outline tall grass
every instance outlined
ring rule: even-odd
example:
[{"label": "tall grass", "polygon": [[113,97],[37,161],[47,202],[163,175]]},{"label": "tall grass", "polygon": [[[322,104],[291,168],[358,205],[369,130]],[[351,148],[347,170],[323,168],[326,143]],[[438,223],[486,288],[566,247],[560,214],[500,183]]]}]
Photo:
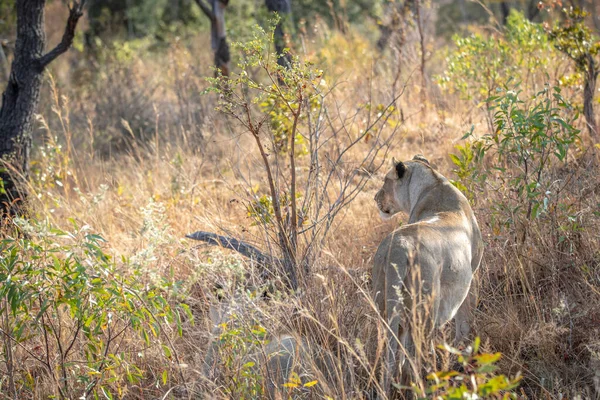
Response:
[{"label": "tall grass", "polygon": [[[198,229],[229,234],[269,251],[270,239],[248,210],[266,179],[261,158],[248,133],[232,120],[213,111],[218,102],[215,94],[201,94],[209,85],[202,77],[213,75],[207,67],[211,62],[204,36],[176,43],[159,56],[142,48],[117,59],[108,58],[92,74],[73,66],[73,73],[82,77],[75,86],[60,77],[49,77],[40,118],[41,127],[30,184],[33,217],[65,231],[74,223],[101,235],[106,241],[97,245],[125,268],[134,264],[140,285],[177,281],[177,290],[170,286],[164,290],[168,303],[184,302],[190,309],[195,321],[159,318],[170,342],[163,342],[173,353],[160,352],[158,338],[146,343],[139,333],[126,331],[121,337],[124,353],[135,360],[141,379],[112,381],[103,375],[101,385],[115,397],[136,398],[223,398],[244,392],[239,370],[228,368],[209,381],[205,374],[205,356],[218,334],[209,317],[210,306],[242,297],[249,299],[248,312],[238,313],[230,327],[247,344],[245,327],[261,326],[269,338],[286,333],[306,341],[333,360],[317,384],[295,394],[306,397],[368,398],[378,386],[385,328],[369,296],[371,259],[379,242],[401,222],[397,219],[381,223],[372,199],[381,182],[375,171],[363,171],[369,178],[352,203],[344,208],[329,233],[317,259],[295,295],[286,294],[276,277],[266,286],[257,265],[226,250],[192,243],[182,237]],[[549,171],[565,183],[560,207],[549,211],[538,223],[530,225],[526,242],[520,242],[511,227],[499,224],[493,207],[514,194],[510,186],[495,186],[484,191],[473,188],[474,209],[486,242],[484,260],[476,279],[480,297],[472,329],[480,337],[482,351],[502,353],[499,372],[512,377],[519,371],[524,375],[518,393],[523,398],[598,398],[600,391],[600,245],[598,165],[596,155],[582,147]],[[315,61],[323,71],[329,100],[325,127],[350,138],[361,134],[379,107],[394,100],[398,71],[391,56],[375,57],[370,45],[351,31],[346,37],[321,25],[317,34],[304,36],[304,58]],[[399,159],[409,159],[416,153],[424,153],[443,175],[455,178],[449,153],[456,152],[453,147],[471,126],[484,133],[490,125],[489,113],[467,108],[458,96],[429,94],[432,105],[423,110],[418,103],[418,79],[409,69],[402,74],[406,92],[395,103],[391,124],[381,127],[385,132],[398,131],[388,151]],[[57,377],[29,356],[54,353],[39,347],[39,338],[25,336],[18,343],[5,341],[0,376],[13,376],[13,384],[0,377],[0,393],[7,393],[11,384],[20,399],[63,395]],[[419,387],[427,387],[426,372],[454,369],[456,356],[426,347]],[[371,137],[365,137],[358,147],[347,155],[346,163],[356,168]],[[75,365],[85,357],[83,343],[76,342],[70,361]],[[308,176],[311,159],[298,157],[298,176]],[[237,366],[250,348],[230,353]],[[450,337],[448,325],[435,337],[438,344]],[[86,389],[73,384],[67,388],[75,399]],[[498,176],[490,176],[488,184],[498,184]],[[4,363],[10,346],[12,363]],[[4,232],[4,238],[15,237],[13,232]]]}]

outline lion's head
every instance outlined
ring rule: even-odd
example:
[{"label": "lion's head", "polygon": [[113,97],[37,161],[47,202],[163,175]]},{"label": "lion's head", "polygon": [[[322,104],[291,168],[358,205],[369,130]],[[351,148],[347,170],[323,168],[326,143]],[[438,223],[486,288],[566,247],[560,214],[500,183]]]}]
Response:
[{"label": "lion's head", "polygon": [[421,155],[415,155],[411,161],[403,162],[399,162],[393,161],[393,167],[389,170],[384,179],[384,183],[382,187],[375,196],[374,200],[376,201],[380,214],[383,219],[388,219],[398,212],[410,213],[411,208],[418,199],[419,194],[426,188],[436,183],[438,179],[433,172],[428,160]]}]

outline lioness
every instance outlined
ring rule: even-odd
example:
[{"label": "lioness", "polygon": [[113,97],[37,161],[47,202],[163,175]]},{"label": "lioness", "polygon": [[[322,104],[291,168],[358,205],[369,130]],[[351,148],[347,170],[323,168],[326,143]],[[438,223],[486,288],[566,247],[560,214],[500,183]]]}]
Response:
[{"label": "lioness", "polygon": [[[423,156],[417,155],[409,162],[394,162],[393,168],[387,173],[383,186],[375,196],[381,217],[387,219],[400,211],[409,215],[408,223],[395,230],[382,241],[374,257],[373,276],[374,299],[381,314],[390,328],[382,388],[389,391],[391,378],[396,377],[405,360],[405,351],[411,352],[413,344],[410,325],[413,321],[411,310],[419,300],[414,297],[428,298],[429,304],[426,318],[432,327],[439,327],[455,317],[457,342],[468,334],[472,300],[467,299],[473,274],[479,266],[483,252],[483,242],[478,225],[469,203],[462,193],[443,176],[431,167]],[[405,350],[399,351],[399,342]]]}]

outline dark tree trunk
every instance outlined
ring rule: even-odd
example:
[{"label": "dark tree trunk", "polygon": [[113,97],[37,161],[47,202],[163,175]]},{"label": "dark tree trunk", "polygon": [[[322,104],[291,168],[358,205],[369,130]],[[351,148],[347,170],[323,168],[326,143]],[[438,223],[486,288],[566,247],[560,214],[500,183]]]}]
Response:
[{"label": "dark tree trunk", "polygon": [[505,26],[507,22],[508,17],[510,13],[510,8],[509,4],[505,1],[503,1],[500,3],[500,7],[502,16],[502,25]]},{"label": "dark tree trunk", "polygon": [[285,51],[285,34],[283,29],[283,25],[291,12],[291,0],[265,0],[266,6],[269,12],[276,12],[279,14],[280,18],[274,32],[274,44],[278,59],[278,64],[283,67],[288,68],[291,66],[291,56],[289,52]]},{"label": "dark tree trunk", "polygon": [[26,190],[18,184],[18,180],[27,180],[29,171],[29,161],[32,142],[32,131],[34,116],[39,102],[43,71],[53,60],[68,49],[72,43],[77,23],[82,14],[82,3],[75,3],[70,12],[62,41],[51,51],[46,54],[43,53],[45,48],[44,17],[45,0],[18,0],[16,5],[17,11],[17,36],[13,61],[7,86],[2,96],[2,105],[0,109],[0,176],[4,191],[0,185],[0,209],[3,216],[19,214],[22,202],[26,197]]},{"label": "dark tree trunk", "polygon": [[528,4],[527,5],[527,17],[530,21],[534,21],[534,20],[539,14],[541,9],[540,8],[539,4],[540,2],[536,0],[529,0]]},{"label": "dark tree trunk", "polygon": [[211,46],[214,53],[214,65],[223,76],[228,76],[230,69],[230,52],[229,45],[226,38],[225,13],[229,0],[209,0],[210,6],[205,3],[204,0],[195,0],[199,7],[211,22]]},{"label": "dark tree trunk", "polygon": [[228,4],[228,0],[213,0],[213,13],[216,21],[212,24],[211,37],[211,41],[215,56],[214,57],[215,66],[220,70],[222,74],[228,76],[230,72],[230,49],[226,37],[225,14],[225,9]]}]

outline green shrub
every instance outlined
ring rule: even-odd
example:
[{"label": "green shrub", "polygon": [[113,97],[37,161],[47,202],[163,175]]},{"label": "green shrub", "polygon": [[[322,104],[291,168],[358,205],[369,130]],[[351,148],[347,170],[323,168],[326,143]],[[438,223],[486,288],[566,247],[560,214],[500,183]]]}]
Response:
[{"label": "green shrub", "polygon": [[250,356],[266,343],[266,329],[259,323],[245,324],[241,316],[232,313],[229,317],[218,325],[221,331],[214,348],[220,374],[227,378],[225,391],[230,398],[246,399],[260,397],[264,395],[263,379],[259,371],[255,368],[255,363]]},{"label": "green shrub", "polygon": [[512,391],[517,388],[520,380],[520,374],[510,379],[502,374],[497,374],[498,368],[496,364],[501,357],[500,353],[489,354],[480,351],[480,340],[478,336],[472,344],[464,352],[446,345],[439,347],[456,355],[461,366],[461,371],[454,370],[434,372],[427,376],[428,384],[425,393],[418,393],[420,399],[452,400],[467,399],[517,399],[517,395]]},{"label": "green shrub", "polygon": [[455,36],[454,41],[457,48],[447,57],[447,68],[443,75],[437,78],[438,83],[443,89],[457,93],[465,100],[471,100],[478,104],[483,103],[487,104],[488,98],[494,95],[495,90],[514,76],[523,76],[523,83],[526,89],[533,88],[536,81],[541,79],[546,80],[547,67],[555,53],[541,24],[532,23],[519,12],[512,10],[505,27],[505,34],[486,35],[475,33],[467,37]]},{"label": "green shrub", "polygon": [[[456,146],[460,153],[451,157],[456,167],[455,172],[459,178],[457,185],[472,197],[474,190],[486,191],[490,190],[501,191],[503,196],[492,203],[494,215],[497,219],[499,226],[520,228],[552,210],[557,212],[557,205],[560,201],[559,188],[553,174],[556,167],[564,163],[571,146],[580,139],[580,131],[574,127],[579,115],[563,96],[559,87],[547,86],[526,101],[522,100],[522,92],[518,84],[512,85],[510,81],[507,85],[496,90],[496,95],[486,100],[493,115],[494,133],[485,135],[463,146]],[[474,134],[472,130],[463,137],[467,138]],[[525,239],[526,228],[523,233]]]},{"label": "green shrub", "polygon": [[[177,286],[165,280],[150,285],[142,279],[145,273],[126,259],[116,260],[102,250],[104,239],[90,232],[88,226],[78,227],[75,223],[69,232],[41,223],[17,219],[17,225],[27,238],[9,237],[0,242],[0,310],[4,349],[2,357],[8,368],[5,372],[9,379],[0,381],[0,390],[20,398],[28,397],[27,393],[39,393],[41,382],[52,382],[52,396],[63,398],[97,397],[122,398],[128,385],[134,385],[146,380],[154,380],[157,386],[166,385],[179,362],[168,335],[172,328],[181,336],[183,320],[193,318],[186,304],[174,304],[170,297],[177,294]],[[155,374],[144,369],[147,358],[161,358],[162,369]],[[42,378],[31,375],[31,362],[36,364]]]}]

